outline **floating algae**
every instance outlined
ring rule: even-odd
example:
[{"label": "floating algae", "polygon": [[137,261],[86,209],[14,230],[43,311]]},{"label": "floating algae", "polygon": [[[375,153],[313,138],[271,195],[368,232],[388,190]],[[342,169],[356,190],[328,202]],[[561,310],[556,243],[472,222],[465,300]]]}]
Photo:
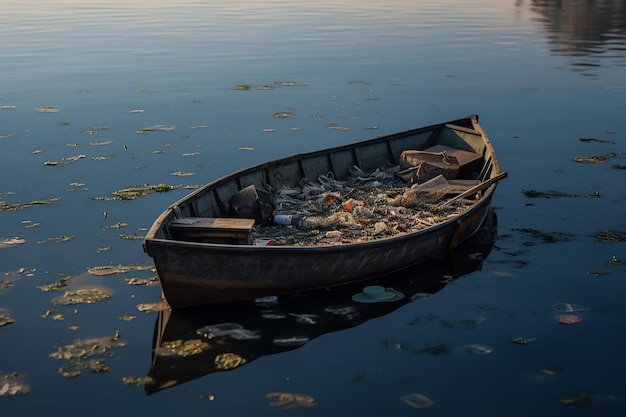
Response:
[{"label": "floating algae", "polygon": [[210,348],[209,344],[199,339],[181,340],[177,340],[164,342],[157,348],[155,352],[157,356],[172,357],[186,357],[200,354],[206,351]]},{"label": "floating algae", "polygon": [[14,372],[6,374],[0,371],[0,396],[10,396],[21,395],[26,394],[30,392],[30,387],[24,382],[25,378],[24,375]]},{"label": "floating algae", "polygon": [[14,323],[14,320],[10,315],[6,309],[0,309],[0,327],[4,327],[13,323]]},{"label": "floating algae", "polygon": [[39,289],[44,292],[47,292],[59,290],[62,288],[66,287],[67,283],[74,276],[70,275],[64,275],[58,280],[54,282],[45,284],[37,287]]},{"label": "floating algae", "polygon": [[589,394],[583,393],[567,397],[561,398],[560,401],[562,404],[572,406],[588,406],[593,404],[593,397]]},{"label": "floating algae", "polygon": [[151,385],[155,383],[154,379],[153,378],[148,376],[142,377],[129,376],[125,376],[123,377],[122,378],[122,382],[126,385],[131,385],[140,386]]},{"label": "floating algae", "polygon": [[72,378],[79,376],[83,370],[89,370],[94,373],[105,372],[111,369],[104,362],[105,356],[110,355],[111,348],[125,345],[125,343],[120,341],[120,336],[118,330],[113,337],[106,337],[92,338],[84,340],[79,340],[71,344],[59,347],[56,352],[51,353],[49,356],[56,359],[69,361],[69,365],[59,368],[59,372],[63,377]]},{"label": "floating algae", "polygon": [[413,394],[405,395],[400,398],[404,403],[414,408],[423,408],[428,407],[433,405],[435,403],[431,399],[420,393],[415,393]]},{"label": "floating algae", "polygon": [[152,270],[154,267],[150,265],[136,265],[138,264],[128,265],[117,264],[115,265],[97,266],[89,268],[88,269],[89,274],[97,276],[113,275],[114,274],[125,273],[133,271],[139,271]]},{"label": "floating algae", "polygon": [[268,405],[271,407],[279,407],[283,409],[291,409],[299,407],[311,407],[316,405],[316,401],[314,397],[308,395],[295,393],[275,392],[271,392],[266,395],[266,397],[271,400]]},{"label": "floating algae", "polygon": [[46,107],[35,108],[34,110],[40,113],[56,113],[60,111],[59,109],[49,106],[44,106]]},{"label": "floating algae", "polygon": [[603,230],[599,232],[595,235],[596,241],[600,243],[626,242],[626,232],[614,230]]},{"label": "floating algae", "polygon": [[590,164],[596,164],[605,162],[608,159],[617,155],[613,153],[607,153],[604,155],[597,155],[583,156],[572,158],[572,161],[579,163]]},{"label": "floating algae", "polygon": [[68,236],[62,235],[60,236],[54,237],[50,237],[46,239],[36,242],[38,243],[57,242],[57,243],[70,241],[74,239],[73,235]]},{"label": "floating algae", "polygon": [[214,360],[217,369],[223,370],[227,370],[235,368],[242,365],[246,363],[246,359],[245,359],[238,355],[233,353],[225,353],[216,356]]},{"label": "floating algae", "polygon": [[176,126],[172,125],[154,125],[156,126],[146,127],[144,128],[136,131],[135,133],[139,134],[143,134],[158,131],[170,131],[174,130]]},{"label": "floating algae", "polygon": [[296,114],[288,111],[283,111],[285,112],[275,112],[271,115],[276,118],[285,118],[292,117],[296,116]]},{"label": "floating algae", "polygon": [[7,203],[0,199],[0,211],[15,211],[27,208],[36,205],[44,205],[51,204],[60,200],[60,197],[52,197],[45,200],[35,200],[25,203]]},{"label": "floating algae", "polygon": [[91,304],[102,301],[111,297],[111,291],[96,287],[97,288],[83,288],[75,290],[66,290],[63,296],[53,298],[51,301],[54,305],[63,305],[86,304]]},{"label": "floating algae", "polygon": [[163,192],[167,192],[175,189],[186,188],[199,188],[198,186],[180,185],[170,185],[162,183],[153,185],[147,184],[139,186],[134,186],[112,192],[113,197],[95,197],[94,200],[102,200],[106,201],[111,200],[132,200],[139,197],[154,193]]}]

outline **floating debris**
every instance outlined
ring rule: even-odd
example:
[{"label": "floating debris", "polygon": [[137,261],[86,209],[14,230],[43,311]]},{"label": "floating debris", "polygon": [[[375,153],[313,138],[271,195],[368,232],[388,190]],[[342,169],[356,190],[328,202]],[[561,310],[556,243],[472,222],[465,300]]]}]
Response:
[{"label": "floating debris", "polygon": [[125,273],[133,271],[141,271],[152,270],[154,267],[151,265],[140,265],[136,264],[128,265],[117,264],[115,265],[97,266],[89,268],[88,269],[89,274],[97,276],[103,276],[122,273]]},{"label": "floating debris", "polygon": [[40,113],[56,113],[60,111],[59,109],[53,107],[47,106],[45,107],[35,108],[34,110]]},{"label": "floating debris", "polygon": [[145,110],[141,109],[133,109],[128,112],[132,113],[144,113]]},{"label": "floating debris", "polygon": [[62,235],[60,236],[54,237],[50,237],[46,239],[39,241],[36,242],[40,244],[41,244],[49,242],[56,242],[58,243],[70,241],[74,239],[73,235],[68,236]]},{"label": "floating debris", "polygon": [[411,407],[416,408],[425,408],[434,405],[434,403],[431,399],[420,393],[415,393],[399,397],[403,402]]},{"label": "floating debris", "polygon": [[296,114],[288,111],[283,111],[285,112],[274,112],[272,115],[273,117],[278,118],[285,118],[292,117],[296,116]]},{"label": "floating debris", "polygon": [[159,281],[157,277],[155,276],[156,277],[146,278],[137,278],[135,277],[131,278],[127,278],[124,280],[127,284],[132,285],[143,285],[147,286],[158,285]]},{"label": "floating debris", "polygon": [[327,125],[326,127],[331,130],[344,131],[349,131],[353,129],[349,127],[340,126],[336,125]]},{"label": "floating debris", "polygon": [[235,368],[244,364],[247,362],[245,358],[233,353],[223,353],[225,354],[220,354],[215,357],[214,362],[217,369],[223,370],[227,370]]},{"label": "floating debris", "polygon": [[15,211],[27,208],[36,205],[44,205],[51,204],[60,200],[60,197],[52,197],[45,200],[36,200],[26,203],[7,203],[1,200],[0,201],[0,211]]},{"label": "floating debris", "polygon": [[290,347],[301,346],[307,343],[310,339],[306,336],[292,336],[294,337],[276,338],[271,342],[277,346],[288,346]]},{"label": "floating debris", "polygon": [[279,407],[283,409],[292,409],[300,407],[311,407],[316,405],[316,399],[308,395],[293,393],[275,392],[271,392],[266,395],[267,398],[270,399],[269,406],[272,407]]},{"label": "floating debris", "polygon": [[14,320],[6,309],[0,308],[0,327],[4,327],[14,323]]},{"label": "floating debris", "polygon": [[165,311],[170,309],[169,305],[166,301],[162,300],[157,302],[140,304],[137,305],[137,309],[142,312],[152,312]]},{"label": "floating debris", "polygon": [[125,345],[125,343],[119,340],[120,336],[118,330],[113,337],[102,337],[83,340],[79,340],[71,344],[59,347],[56,352],[51,353],[49,356],[56,359],[69,361],[69,365],[59,369],[59,373],[63,376],[69,378],[73,378],[79,376],[83,370],[89,370],[94,373],[105,372],[111,369],[104,363],[104,359],[111,348]]},{"label": "floating debris", "polygon": [[581,305],[568,303],[554,303],[556,304],[552,304],[552,310],[556,312],[566,313],[567,312],[576,312],[590,310],[586,307]]},{"label": "floating debris", "polygon": [[175,357],[186,357],[200,354],[206,351],[210,348],[209,344],[199,339],[192,339],[188,340],[177,340],[164,342],[155,350],[156,356]]},{"label": "floating debris", "polygon": [[136,131],[135,133],[139,134],[143,134],[152,132],[161,131],[171,131],[173,130],[177,127],[173,125],[154,125],[156,126],[146,127],[144,128]]},{"label": "floating debris", "polygon": [[239,147],[238,150],[243,151],[254,151],[255,149],[255,147],[247,146],[242,146],[244,147]]},{"label": "floating debris", "polygon": [[25,239],[18,237],[10,237],[12,238],[7,238],[1,241],[0,242],[0,248],[6,248],[21,244],[26,243],[26,239]]},{"label": "floating debris", "polygon": [[512,342],[516,344],[522,345],[526,345],[531,343],[535,341],[537,339],[535,338],[517,337],[513,339],[512,338]]},{"label": "floating debris", "polygon": [[120,234],[119,237],[120,239],[125,240],[141,240],[145,237],[144,235],[140,235],[134,234],[133,235],[127,234]]},{"label": "floating debris", "polygon": [[0,397],[5,396],[10,396],[21,395],[26,394],[30,392],[30,387],[24,382],[25,376],[16,372],[12,372],[8,374],[4,374],[1,370],[0,373]]},{"label": "floating debris", "polygon": [[102,301],[111,297],[112,290],[105,291],[103,288],[95,287],[97,288],[83,288],[75,290],[67,290],[63,296],[53,298],[51,301],[53,305],[64,305],[87,304],[91,304]]},{"label": "floating debris", "polygon": [[577,394],[572,396],[566,397],[561,398],[560,401],[562,404],[570,406],[588,406],[593,404],[593,399],[592,395],[586,393]]},{"label": "floating debris", "polygon": [[494,349],[490,346],[483,344],[470,344],[463,347],[463,349],[468,353],[475,355],[487,355],[492,353]]},{"label": "floating debris", "polygon": [[39,289],[44,292],[56,291],[66,287],[66,283],[71,279],[74,277],[71,275],[64,275],[58,280],[54,282],[45,284],[37,287]]},{"label": "floating debris", "polygon": [[210,325],[197,329],[196,333],[210,339],[218,337],[230,337],[239,340],[244,340],[257,339],[261,337],[258,333],[245,329],[240,324],[234,323],[222,323],[218,324]]},{"label": "floating debris", "polygon": [[[0,290],[12,287],[13,286],[13,282],[11,280],[5,279],[0,279]],[[1,295],[1,291],[0,293]]]},{"label": "floating debris", "polygon": [[617,155],[613,153],[607,153],[604,155],[599,155],[583,156],[572,158],[572,161],[579,163],[590,164],[596,164],[605,162],[608,159]]},{"label": "floating debris", "polygon": [[14,109],[17,107],[14,105],[2,105],[1,107],[0,105],[0,109]]},{"label": "floating debris", "polygon": [[138,317],[134,315],[123,315],[116,318],[118,319],[116,320],[129,322],[134,320]]},{"label": "floating debris", "polygon": [[598,232],[595,236],[596,241],[600,243],[626,242],[626,232],[614,230],[605,230]]},{"label": "floating debris", "polygon": [[174,186],[162,183],[161,184],[151,185],[147,184],[140,186],[135,186],[115,191],[111,193],[116,199],[125,200],[130,200],[153,193],[168,192],[176,188],[180,188],[183,186]]},{"label": "floating debris", "polygon": [[52,320],[59,321],[63,321],[64,317],[58,310],[54,309],[49,309],[51,310],[46,310],[46,312],[40,316],[42,317],[40,318],[51,318]]},{"label": "floating debris", "polygon": [[235,85],[237,86],[233,87],[234,90],[243,91],[249,91],[251,89],[250,85]]},{"label": "floating debris", "polygon": [[277,81],[279,82],[274,82],[274,85],[279,86],[307,86],[310,84],[300,82],[288,81]]},{"label": "floating debris", "polygon": [[133,385],[138,386],[153,385],[155,382],[153,378],[149,376],[141,377],[129,376],[126,376],[122,377],[122,382],[126,385]]},{"label": "floating debris", "polygon": [[577,315],[559,315],[555,317],[556,321],[562,324],[570,325],[579,323],[583,321],[582,317],[581,317]]},{"label": "floating debris", "polygon": [[196,174],[195,172],[178,171],[170,173],[173,176],[177,176],[181,177],[186,176],[192,176]]}]

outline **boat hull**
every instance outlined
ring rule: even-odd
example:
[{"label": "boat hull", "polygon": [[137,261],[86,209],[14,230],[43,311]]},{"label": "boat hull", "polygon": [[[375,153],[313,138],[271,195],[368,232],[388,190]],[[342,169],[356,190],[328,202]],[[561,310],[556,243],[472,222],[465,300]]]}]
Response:
[{"label": "boat hull", "polygon": [[[268,168],[266,164],[220,179],[174,204],[159,217],[144,240],[144,249],[154,260],[165,298],[172,308],[277,295],[368,280],[401,270],[447,252],[476,232],[487,214],[496,184],[494,183],[482,191],[481,197],[465,211],[443,222],[422,230],[364,242],[322,246],[260,246],[190,242],[172,239],[168,234],[167,224],[180,215],[198,215],[189,207],[198,207],[207,195],[215,195],[218,187],[236,176],[239,190],[247,185],[242,179]],[[500,174],[499,167],[488,141],[474,116],[455,123],[470,123],[475,134],[480,136],[486,145],[482,150],[484,160],[489,160],[489,167],[483,174],[483,181]],[[284,166],[280,161],[270,166]]]}]

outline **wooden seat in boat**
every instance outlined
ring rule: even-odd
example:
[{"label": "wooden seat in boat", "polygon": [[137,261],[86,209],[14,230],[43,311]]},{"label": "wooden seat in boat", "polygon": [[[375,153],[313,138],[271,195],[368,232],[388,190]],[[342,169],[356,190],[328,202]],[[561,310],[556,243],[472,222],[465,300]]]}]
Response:
[{"label": "wooden seat in boat", "polygon": [[240,218],[216,218],[194,217],[185,217],[173,220],[170,224],[170,231],[174,239],[208,243],[237,244],[252,244],[251,232],[254,225],[254,219]]}]

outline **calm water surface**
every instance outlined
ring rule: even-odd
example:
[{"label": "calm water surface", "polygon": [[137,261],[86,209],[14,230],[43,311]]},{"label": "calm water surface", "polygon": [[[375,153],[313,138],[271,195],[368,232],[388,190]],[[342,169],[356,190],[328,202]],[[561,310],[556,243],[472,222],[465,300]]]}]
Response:
[{"label": "calm water surface", "polygon": [[[3,1],[0,41],[0,204],[0,313],[14,321],[0,328],[0,393],[19,384],[30,389],[25,395],[1,395],[1,415],[73,414],[77,410],[94,416],[148,414],[274,415],[284,411],[270,405],[267,393],[280,392],[313,397],[316,405],[288,410],[291,415],[546,415],[623,415],[626,410],[624,349],[626,310],[625,178],[626,120],[626,6],[622,0],[558,0],[330,1],[62,1]],[[390,313],[346,330],[324,334],[295,350],[261,357],[233,370],[206,375],[147,396],[143,386],[123,383],[123,377],[145,377],[151,366],[152,335],[159,313],[139,311],[138,305],[160,301],[159,285],[128,285],[129,278],[147,279],[155,275],[150,270],[98,276],[88,273],[90,267],[113,265],[152,265],[137,239],[165,207],[190,191],[186,188],[126,201],[105,199],[118,189],[145,184],[200,185],[236,169],[269,159],[474,114],[479,114],[509,177],[500,184],[494,200],[499,221],[496,243],[480,269],[446,285],[430,297],[403,305]],[[70,377],[60,374],[70,361],[49,356],[75,342],[114,337],[118,330],[118,343],[99,356],[107,368]],[[52,301],[67,290],[88,286],[104,288],[112,297],[94,304],[56,305]],[[562,325],[556,321],[555,302],[587,306],[578,325]],[[427,409],[415,410],[399,398],[419,392],[435,402]],[[486,355],[467,354],[464,345],[485,344],[494,350]],[[562,402],[584,393],[592,404],[573,407]],[[63,289],[46,293],[39,287],[69,277]],[[560,193],[558,198],[527,198],[525,191]],[[602,163],[576,163],[574,157],[603,156]],[[141,129],[163,124],[174,129],[140,134]],[[272,113],[290,111],[296,116],[278,120]],[[535,340],[525,345],[511,343],[516,336]],[[597,239],[601,231],[612,232],[609,243]],[[332,125],[352,128],[344,131],[327,129]],[[90,343],[92,353],[104,347]],[[439,355],[426,348],[443,347]]]}]

